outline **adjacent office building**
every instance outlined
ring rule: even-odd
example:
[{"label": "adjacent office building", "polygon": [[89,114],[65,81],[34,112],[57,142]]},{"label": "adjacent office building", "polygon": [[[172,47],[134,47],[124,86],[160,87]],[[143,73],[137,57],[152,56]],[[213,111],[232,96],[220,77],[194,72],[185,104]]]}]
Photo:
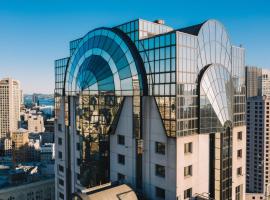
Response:
[{"label": "adjacent office building", "polygon": [[256,67],[246,67],[247,103],[247,152],[246,163],[247,167],[246,180],[246,199],[248,200],[256,199],[254,200],[265,199],[270,199],[270,178],[269,169],[270,165],[269,158],[269,143],[270,141],[269,136],[269,132],[270,92],[270,71]]},{"label": "adjacent office building", "polygon": [[270,178],[269,169],[270,165],[269,156],[269,143],[270,141],[269,136],[270,130],[269,132],[270,125],[269,121],[270,103],[270,98],[266,96],[257,96],[248,98],[247,103],[247,161],[246,159],[247,165],[246,187],[247,193],[247,199],[253,199],[257,200],[262,199],[270,199]]},{"label": "adjacent office building", "polygon": [[223,200],[245,200],[245,159],[246,155],[245,94],[244,48],[231,45],[227,31],[221,23],[215,20],[209,20],[193,26],[177,29],[167,26],[163,20],[149,21],[139,19],[111,28],[98,28],[89,32],[83,37],[70,42],[70,56],[55,61],[56,143],[56,199],[69,199],[87,189],[91,189],[110,182],[128,183],[138,195],[151,199],[170,199],[211,198]]},{"label": "adjacent office building", "polygon": [[[2,140],[7,137],[10,136],[11,132],[17,130],[19,125],[20,117],[21,94],[21,93],[19,81],[9,78],[5,78],[0,80],[0,140]],[[3,141],[0,142],[3,143]]]},{"label": "adjacent office building", "polygon": [[270,70],[264,69],[257,67],[252,66],[248,66],[245,68],[246,78],[246,94],[247,98],[257,96],[262,96],[267,95],[265,96],[270,96]]}]

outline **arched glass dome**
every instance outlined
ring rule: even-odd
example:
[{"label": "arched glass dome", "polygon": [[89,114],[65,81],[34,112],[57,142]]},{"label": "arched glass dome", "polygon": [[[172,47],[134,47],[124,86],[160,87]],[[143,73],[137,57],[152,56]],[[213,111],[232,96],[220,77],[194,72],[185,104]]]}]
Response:
[{"label": "arched glass dome", "polygon": [[[202,76],[200,83],[200,112],[201,132],[212,132],[217,131],[221,128],[226,124],[224,123],[233,122],[233,84],[231,76],[226,67],[218,64],[214,64],[207,67]],[[211,130],[207,130],[210,128]]]},{"label": "arched glass dome", "polygon": [[90,32],[82,39],[71,58],[66,71],[65,84],[65,92],[70,95],[72,95],[77,92],[87,90],[99,92],[115,92],[116,95],[128,96],[133,94],[134,90],[139,90],[140,94],[148,90],[144,87],[147,87],[146,78],[142,61],[133,43],[128,40],[130,39],[120,31],[115,29],[101,28]]},{"label": "arched glass dome", "polygon": [[202,25],[198,33],[198,69],[199,71],[206,66],[210,64],[220,64],[226,67],[230,74],[232,71],[231,66],[231,44],[229,38],[229,37],[224,26],[219,22],[215,20],[209,20],[202,24]]}]

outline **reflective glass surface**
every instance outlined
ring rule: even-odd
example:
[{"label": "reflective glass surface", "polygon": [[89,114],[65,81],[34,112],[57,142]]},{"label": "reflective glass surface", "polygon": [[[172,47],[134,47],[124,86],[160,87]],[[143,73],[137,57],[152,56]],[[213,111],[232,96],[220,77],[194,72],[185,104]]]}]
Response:
[{"label": "reflective glass surface", "polygon": [[69,59],[69,57],[67,58],[60,59],[55,61],[55,92],[54,90],[55,98],[55,116],[57,119],[60,111],[60,102],[63,95],[64,82],[65,76],[65,72]]},{"label": "reflective glass surface", "polygon": [[66,73],[65,89],[66,93],[70,95],[83,90],[100,91],[115,91],[116,94],[125,96],[133,94],[134,82],[139,83],[140,87],[139,90],[142,90],[141,71],[137,65],[129,46],[120,36],[110,29],[101,28],[103,29],[97,29],[88,33],[84,38],[79,41],[79,43],[70,60]]},{"label": "reflective glass surface", "polygon": [[226,121],[233,122],[233,87],[232,80],[230,74],[224,66],[220,65],[210,65],[203,74],[202,78],[200,82],[200,132],[203,133],[220,132],[220,129],[224,126]]},{"label": "reflective glass surface", "polygon": [[176,136],[176,93],[175,89],[176,81],[176,37],[175,33],[169,33],[162,35],[158,35],[148,39],[140,40],[137,47],[143,60],[145,67],[147,76],[148,88],[148,92],[151,96],[155,96],[156,102],[159,109],[160,114],[167,136],[174,137]]},{"label": "reflective glass surface", "polygon": [[215,20],[208,20],[208,21],[204,23],[199,32],[198,37],[198,70],[200,70],[204,67],[210,64],[216,63],[217,64],[221,64],[226,67],[230,74],[232,72],[231,63],[231,44],[229,38],[229,37],[223,25],[219,22]]},{"label": "reflective glass surface", "polygon": [[84,93],[78,96],[78,99],[76,111],[76,125],[77,133],[79,133],[80,147],[80,163],[78,163],[80,166],[80,182],[82,186],[87,187],[91,187],[96,186],[100,184],[109,182],[109,133],[113,134],[116,127],[118,118],[121,108],[123,101],[123,97],[118,97],[111,93],[105,93],[97,95],[93,95],[86,91]]}]

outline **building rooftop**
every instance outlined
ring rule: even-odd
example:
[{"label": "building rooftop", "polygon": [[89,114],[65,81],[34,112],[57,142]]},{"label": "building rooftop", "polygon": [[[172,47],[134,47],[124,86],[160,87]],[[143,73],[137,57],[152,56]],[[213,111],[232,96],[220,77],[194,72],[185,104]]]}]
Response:
[{"label": "building rooftop", "polygon": [[106,187],[93,193],[89,194],[76,194],[76,198],[77,197],[82,200],[109,200],[107,199],[114,200],[120,200],[118,199],[125,200],[138,200],[137,196],[133,190],[128,185],[124,184],[123,184],[118,186],[106,188],[108,187]]}]

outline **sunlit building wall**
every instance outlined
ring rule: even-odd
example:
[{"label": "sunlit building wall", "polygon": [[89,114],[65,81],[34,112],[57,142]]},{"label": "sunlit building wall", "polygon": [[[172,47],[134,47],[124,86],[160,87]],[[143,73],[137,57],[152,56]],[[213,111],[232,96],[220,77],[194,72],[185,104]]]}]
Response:
[{"label": "sunlit building wall", "polygon": [[20,84],[19,81],[15,80],[11,78],[5,78],[0,80],[0,140],[1,140],[9,136],[11,132],[17,130],[19,125],[20,117],[21,94]]}]

